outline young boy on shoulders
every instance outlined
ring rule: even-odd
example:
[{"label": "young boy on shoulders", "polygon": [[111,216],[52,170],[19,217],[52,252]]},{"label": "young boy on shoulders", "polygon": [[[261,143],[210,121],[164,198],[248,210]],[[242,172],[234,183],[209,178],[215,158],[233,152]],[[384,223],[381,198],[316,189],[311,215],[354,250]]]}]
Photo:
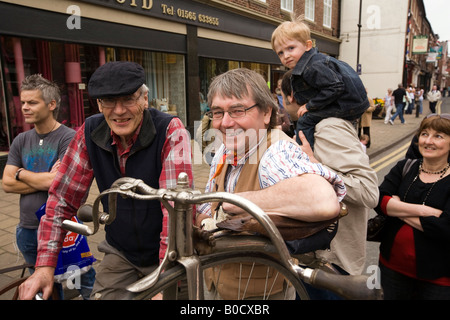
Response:
[{"label": "young boy on shoulders", "polygon": [[[313,46],[308,25],[300,17],[289,21],[285,21],[273,32],[271,41],[273,50],[275,51],[283,65],[292,70],[291,82],[294,98],[301,107],[298,111],[297,131],[302,130],[312,148],[313,147],[315,125],[323,119],[330,117],[336,117],[352,121],[358,120],[368,107],[369,103],[364,85],[356,72],[346,63],[318,52]],[[297,142],[301,144],[300,140],[297,136]]]}]

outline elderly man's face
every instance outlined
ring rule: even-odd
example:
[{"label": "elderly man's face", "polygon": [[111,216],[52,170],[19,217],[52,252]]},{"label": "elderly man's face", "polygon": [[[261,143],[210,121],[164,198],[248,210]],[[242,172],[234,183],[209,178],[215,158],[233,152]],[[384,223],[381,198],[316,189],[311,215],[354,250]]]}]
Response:
[{"label": "elderly man's face", "polygon": [[148,97],[147,93],[142,93],[140,88],[135,93],[129,96],[121,97],[118,98],[98,99],[98,103],[99,109],[105,117],[105,119],[112,131],[120,137],[123,142],[128,141],[133,136],[143,117],[143,112],[148,106]]},{"label": "elderly man's face", "polygon": [[[227,148],[240,154],[246,152],[259,141],[261,134],[263,134],[270,123],[271,109],[267,112],[262,111],[259,106],[255,106],[254,100],[250,97],[246,97],[242,99],[234,98],[228,98],[217,95],[212,99],[211,108],[211,112],[224,111],[223,119],[212,120],[212,125],[214,129],[218,129],[222,134],[223,142]],[[244,116],[233,119],[227,111],[232,111],[237,108],[244,109],[251,108],[246,111]]]}]

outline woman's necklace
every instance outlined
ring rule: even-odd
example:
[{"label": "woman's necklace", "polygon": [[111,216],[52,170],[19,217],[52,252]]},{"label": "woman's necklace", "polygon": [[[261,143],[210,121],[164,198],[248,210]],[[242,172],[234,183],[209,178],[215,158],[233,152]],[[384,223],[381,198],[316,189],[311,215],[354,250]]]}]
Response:
[{"label": "woman's necklace", "polygon": [[428,171],[424,169],[423,168],[423,163],[421,162],[419,167],[419,171],[422,171],[423,173],[430,174],[441,174],[446,172],[450,165],[448,162],[446,166],[446,168],[445,166],[442,170],[434,172],[432,171]]},{"label": "woman's necklace", "polygon": [[58,122],[56,120],[51,130],[47,133],[43,135],[39,135],[38,133],[38,135],[40,138],[39,145],[41,146],[43,145],[43,141],[46,136],[54,130]]},{"label": "woman's necklace", "polygon": [[[440,175],[438,179],[434,182],[428,191],[422,203],[422,205],[425,205],[425,203],[428,197],[436,183],[442,179],[450,166],[449,162],[448,164],[447,162],[447,166],[442,170],[437,173],[430,173],[432,174],[436,174],[440,173]],[[418,178],[420,174],[420,172],[429,173],[431,172],[429,172],[423,171],[422,167],[422,163],[421,161],[417,175],[415,177],[409,186],[403,198],[403,201],[406,202],[406,198],[408,193],[409,193],[410,189],[414,183]]]}]

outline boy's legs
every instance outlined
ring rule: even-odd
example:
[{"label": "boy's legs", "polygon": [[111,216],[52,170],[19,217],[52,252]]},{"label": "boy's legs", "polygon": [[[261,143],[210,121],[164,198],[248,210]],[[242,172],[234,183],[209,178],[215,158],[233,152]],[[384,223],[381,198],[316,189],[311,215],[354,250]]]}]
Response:
[{"label": "boy's legs", "polygon": [[301,145],[302,144],[298,136],[298,131],[302,131],[308,141],[310,145],[312,150],[313,150],[314,144],[314,135],[316,123],[317,124],[324,118],[319,116],[313,115],[308,112],[298,119],[296,128],[297,130],[296,140],[299,145]]}]

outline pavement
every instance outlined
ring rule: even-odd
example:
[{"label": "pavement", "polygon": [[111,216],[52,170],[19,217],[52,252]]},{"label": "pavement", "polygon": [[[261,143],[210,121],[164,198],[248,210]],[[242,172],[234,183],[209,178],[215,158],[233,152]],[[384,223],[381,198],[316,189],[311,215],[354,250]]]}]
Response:
[{"label": "pavement", "polygon": [[[24,260],[16,245],[15,234],[16,227],[19,221],[19,194],[4,193],[0,183],[0,270],[6,268],[22,264]],[[414,110],[412,115],[404,115],[406,123],[401,125],[399,118],[396,119],[394,125],[384,124],[384,119],[373,119],[370,127],[371,145],[367,150],[368,158],[372,159],[404,138],[411,136],[417,129],[421,121],[425,115],[430,113],[427,101],[424,101],[423,106],[424,114],[416,118]],[[209,172],[209,168],[206,163],[196,164],[195,161],[193,165],[195,189],[203,190],[207,180]],[[91,250],[98,263],[103,258],[103,254],[97,250],[98,243],[104,239],[104,232],[102,226],[98,233],[88,238],[88,242]],[[21,276],[19,271],[0,274],[0,288]],[[88,203],[92,203],[99,194],[97,187],[94,182],[87,200]],[[10,299],[11,295],[6,295],[0,296],[0,300]],[[443,103],[450,104],[450,98],[445,98]]]}]

